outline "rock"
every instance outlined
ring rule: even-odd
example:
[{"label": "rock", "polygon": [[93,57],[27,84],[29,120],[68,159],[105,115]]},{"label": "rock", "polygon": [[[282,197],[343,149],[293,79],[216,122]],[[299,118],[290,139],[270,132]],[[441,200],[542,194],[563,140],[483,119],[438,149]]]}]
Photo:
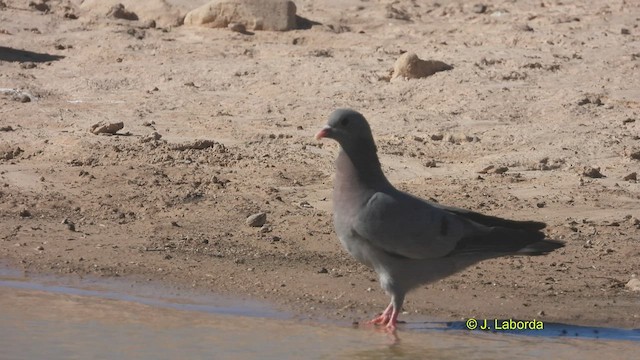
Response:
[{"label": "rock", "polygon": [[583,105],[592,104],[598,106],[603,106],[604,104],[599,96],[595,95],[588,95],[578,101],[578,105],[582,106]]},{"label": "rock", "polygon": [[67,227],[70,231],[75,232],[76,230],[75,223],[72,221],[66,218],[64,220],[63,218],[62,224],[67,225]]},{"label": "rock", "polygon": [[184,143],[180,144],[176,144],[171,147],[173,150],[177,150],[182,151],[191,149],[196,150],[201,150],[218,146],[222,149],[224,149],[224,145],[212,140],[195,140],[192,142]]},{"label": "rock", "polygon": [[44,249],[44,247],[43,246],[40,246],[36,247],[36,250],[39,251],[43,251]]},{"label": "rock", "polygon": [[185,15],[189,8],[183,7],[176,1],[162,0],[147,0],[143,1],[137,0],[84,0],[80,5],[80,11],[98,18],[103,18],[110,10],[114,6],[122,4],[127,11],[135,14],[146,26],[150,20],[154,20],[157,25],[161,27],[169,27],[181,25]]},{"label": "rock", "polygon": [[629,35],[630,33],[629,29],[625,28],[621,28],[621,34],[624,35]]},{"label": "rock", "polygon": [[633,172],[623,177],[623,180],[628,181],[637,181],[637,172]]},{"label": "rock", "polygon": [[266,219],[267,219],[266,213],[262,212],[261,212],[250,215],[246,220],[246,224],[252,227],[261,227],[266,223]]},{"label": "rock", "polygon": [[25,209],[23,209],[19,212],[19,216],[24,218],[29,217],[33,216],[32,215],[29,210]]},{"label": "rock", "polygon": [[318,272],[320,274],[324,274],[328,273],[328,270],[324,267],[323,267],[319,269]]},{"label": "rock", "polygon": [[31,102],[31,99],[27,94],[21,93],[17,94],[12,98],[16,101],[23,103]]},{"label": "rock", "polygon": [[495,167],[494,165],[490,165],[480,170],[476,173],[482,174],[486,174],[490,171],[494,169]]},{"label": "rock", "polygon": [[4,145],[0,145],[0,160],[9,160],[13,159],[22,153],[24,151],[19,147],[6,144],[2,144]]},{"label": "rock", "polygon": [[393,73],[391,78],[394,79],[398,77],[401,77],[409,79],[427,77],[439,72],[453,69],[453,67],[443,62],[434,60],[425,60],[419,59],[417,55],[414,53],[407,52],[398,58],[395,63]]},{"label": "rock", "polygon": [[437,166],[437,165],[436,161],[432,159],[433,160],[427,160],[429,161],[425,162],[425,167],[432,168],[438,167]]},{"label": "rock", "polygon": [[600,171],[600,167],[585,167],[583,170],[582,175],[587,177],[594,178],[601,178],[605,177]]},{"label": "rock", "polygon": [[450,134],[446,136],[445,141],[446,141],[453,144],[460,144],[466,142],[476,142],[481,140],[477,137],[475,136],[471,136],[464,134]]},{"label": "rock", "polygon": [[632,291],[640,291],[640,279],[636,278],[631,278],[625,285],[625,287]]},{"label": "rock", "polygon": [[28,4],[29,8],[30,8],[34,9],[38,11],[45,12],[45,13],[50,11],[50,6],[45,3],[46,2],[41,0],[41,1],[34,2],[36,1],[30,1]]},{"label": "rock", "polygon": [[479,14],[485,13],[487,9],[487,6],[484,4],[475,4],[472,8],[472,12]]},{"label": "rock", "polygon": [[494,169],[493,169],[488,173],[501,174],[502,174],[508,171],[509,170],[508,167],[504,166],[500,167],[498,167]]},{"label": "rock", "polygon": [[640,160],[640,149],[635,148],[635,149],[628,150],[630,149],[625,150],[625,155],[634,160]]},{"label": "rock", "polygon": [[107,13],[106,16],[111,18],[129,20],[139,20],[138,16],[134,12],[126,10],[123,4],[119,3],[117,4],[112,6]]},{"label": "rock", "polygon": [[293,1],[289,0],[214,0],[187,13],[184,20],[184,25],[201,26],[215,28],[222,28],[226,27],[231,23],[236,23],[243,24],[246,29],[255,30],[285,31],[297,28],[296,7]]},{"label": "rock", "polygon": [[438,141],[443,140],[444,136],[443,134],[434,134],[430,136],[431,140]]},{"label": "rock", "polygon": [[161,139],[162,137],[162,135],[156,132],[154,132],[140,139],[140,141],[144,143],[149,142],[157,141]]},{"label": "rock", "polygon": [[124,123],[122,122],[110,123],[108,124],[103,122],[99,122],[91,126],[90,132],[97,135],[100,134],[108,134],[112,135],[123,128],[124,128]]},{"label": "rock", "polygon": [[633,118],[627,118],[622,121],[622,124],[625,125],[630,123],[634,123],[635,121],[635,119]]},{"label": "rock", "polygon": [[246,28],[244,24],[236,22],[233,22],[228,24],[228,29],[232,31],[242,33],[246,33]]},{"label": "rock", "polygon": [[7,132],[14,131],[13,127],[9,125],[5,126],[0,126],[0,132]]}]

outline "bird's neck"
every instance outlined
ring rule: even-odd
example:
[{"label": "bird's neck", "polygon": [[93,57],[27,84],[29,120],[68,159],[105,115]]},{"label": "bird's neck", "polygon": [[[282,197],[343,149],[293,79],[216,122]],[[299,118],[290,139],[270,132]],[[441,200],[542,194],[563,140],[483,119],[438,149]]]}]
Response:
[{"label": "bird's neck", "polygon": [[357,144],[353,147],[342,147],[337,159],[336,164],[337,169],[336,180],[339,180],[346,184],[353,184],[374,191],[378,191],[391,185],[386,178],[381,168],[380,162],[376,152],[375,144],[365,144]]}]

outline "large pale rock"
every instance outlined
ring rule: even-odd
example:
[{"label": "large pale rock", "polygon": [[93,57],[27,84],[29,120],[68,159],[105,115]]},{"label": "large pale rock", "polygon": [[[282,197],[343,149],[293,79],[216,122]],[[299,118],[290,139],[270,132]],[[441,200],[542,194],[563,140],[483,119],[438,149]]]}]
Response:
[{"label": "large pale rock", "polygon": [[[122,4],[125,10],[136,15],[139,20],[144,21],[154,20],[158,26],[162,27],[175,26],[181,25],[186,11],[175,6],[164,0],[84,0],[80,6],[81,12],[97,17],[106,17],[114,6]],[[131,16],[132,20],[135,17]]]},{"label": "large pale rock", "polygon": [[407,52],[398,58],[394,65],[394,70],[392,76],[392,80],[398,77],[410,79],[415,78],[421,78],[429,76],[441,71],[451,70],[453,67],[443,62],[434,60],[425,60],[419,59],[415,53]]},{"label": "large pale rock", "polygon": [[243,25],[250,30],[260,30],[283,31],[291,30],[296,28],[296,7],[293,1],[287,0],[215,0],[189,12],[184,19],[184,24],[217,28],[222,28],[226,27],[231,23],[238,23]]}]

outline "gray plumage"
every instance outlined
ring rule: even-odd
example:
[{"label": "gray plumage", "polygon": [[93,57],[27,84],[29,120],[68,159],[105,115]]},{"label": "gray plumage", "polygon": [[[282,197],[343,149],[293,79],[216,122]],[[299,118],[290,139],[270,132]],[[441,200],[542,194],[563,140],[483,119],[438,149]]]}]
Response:
[{"label": "gray plumage", "polygon": [[384,175],[377,155],[375,143],[368,123],[360,113],[349,109],[338,109],[331,114],[327,125],[315,137],[337,140],[341,148],[336,163],[336,175],[334,185],[334,224],[337,235],[345,249],[359,261],[375,270],[379,276],[381,286],[392,298],[389,307],[379,316],[370,322],[395,329],[397,317],[407,292],[420,285],[429,283],[453,274],[481,260],[507,255],[538,255],[547,253],[563,246],[562,242],[547,240],[540,230],[546,227],[544,223],[532,221],[516,221],[485,215],[468,210],[445,206],[418,198],[394,188]]}]

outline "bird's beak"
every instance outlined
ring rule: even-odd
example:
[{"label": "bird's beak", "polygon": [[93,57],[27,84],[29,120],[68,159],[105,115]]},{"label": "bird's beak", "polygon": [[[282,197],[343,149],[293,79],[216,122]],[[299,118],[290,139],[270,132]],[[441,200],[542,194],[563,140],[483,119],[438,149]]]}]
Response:
[{"label": "bird's beak", "polygon": [[330,138],[332,133],[332,129],[330,126],[326,126],[320,130],[315,136],[316,140],[319,140],[323,138]]}]

